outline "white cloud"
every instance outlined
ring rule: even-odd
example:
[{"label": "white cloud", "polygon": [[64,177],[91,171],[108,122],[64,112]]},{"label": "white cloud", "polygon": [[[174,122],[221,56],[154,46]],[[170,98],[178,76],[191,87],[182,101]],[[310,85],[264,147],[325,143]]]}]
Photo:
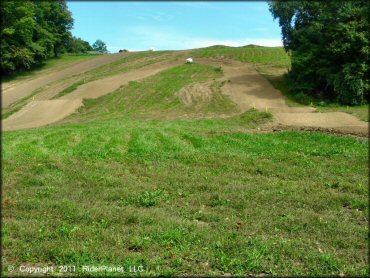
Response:
[{"label": "white cloud", "polygon": [[156,12],[155,14],[151,16],[155,21],[163,22],[164,21],[169,21],[173,19],[173,16],[165,13],[160,12]]}]

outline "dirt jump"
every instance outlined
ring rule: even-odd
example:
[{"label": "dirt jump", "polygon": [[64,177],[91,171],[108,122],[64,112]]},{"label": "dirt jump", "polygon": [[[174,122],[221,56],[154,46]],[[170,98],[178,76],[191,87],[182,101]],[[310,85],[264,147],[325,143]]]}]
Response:
[{"label": "dirt jump", "polygon": [[[347,130],[368,134],[368,123],[364,122],[349,114],[340,112],[318,113],[311,107],[287,107],[284,96],[277,90],[262,76],[258,73],[253,65],[232,60],[203,58],[199,58],[194,62],[216,66],[222,66],[224,75],[221,79],[226,81],[221,92],[229,96],[231,100],[237,104],[241,112],[254,108],[258,110],[271,112],[274,117],[273,125],[284,126],[327,128],[345,131]],[[32,101],[18,112],[12,115],[3,122],[3,130],[11,130],[38,127],[59,121],[75,111],[82,105],[84,99],[97,98],[114,91],[120,87],[126,85],[130,81],[134,81],[148,77],[171,67],[183,64],[184,60],[169,59],[169,60],[152,64],[120,74],[100,79],[81,85],[74,91],[55,100]],[[51,73],[47,76],[40,77],[20,85],[12,90],[8,89],[3,97],[8,105],[17,99],[27,95],[25,88],[35,88],[53,80],[80,72],[86,71],[97,66],[114,61],[128,54],[114,54],[79,63],[68,69],[57,73]],[[9,97],[14,92],[15,96]]]}]

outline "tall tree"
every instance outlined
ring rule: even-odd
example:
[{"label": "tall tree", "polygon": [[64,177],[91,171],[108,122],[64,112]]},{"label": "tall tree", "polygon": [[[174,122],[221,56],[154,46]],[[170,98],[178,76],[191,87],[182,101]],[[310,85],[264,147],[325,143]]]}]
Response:
[{"label": "tall tree", "polygon": [[59,53],[63,51],[70,37],[70,31],[73,26],[73,19],[70,11],[69,11],[65,0],[51,1],[45,1],[37,0],[39,1],[34,1],[37,8],[36,10],[37,12],[36,16],[39,26],[46,32],[53,34],[52,41],[53,39],[53,52],[55,57],[57,57]]},{"label": "tall tree", "polygon": [[369,95],[369,68],[368,64],[369,58],[369,19],[368,12],[370,3],[366,0],[342,1],[329,0],[324,2],[306,1],[288,1],[276,0],[269,2],[269,8],[274,18],[279,20],[279,24],[282,29],[282,36],[285,49],[291,54],[292,62],[291,70],[289,75],[294,83],[294,90],[318,97],[330,98],[342,103],[351,104],[359,104],[365,102]]},{"label": "tall tree", "polygon": [[5,75],[20,70],[25,70],[29,69],[34,65],[41,63],[52,55],[57,56],[68,44],[71,37],[70,30],[73,24],[73,20],[71,14],[68,10],[65,0],[54,1],[29,0],[25,1],[0,1],[0,9],[2,16],[1,42],[0,49],[1,53],[0,57],[1,71]]},{"label": "tall tree", "polygon": [[0,7],[2,16],[1,43],[1,66],[2,72],[9,72],[18,69],[29,69],[35,62],[33,49],[38,47],[33,43],[33,34],[36,23],[34,17],[34,7],[32,3],[25,1],[2,1]]},{"label": "tall tree", "polygon": [[99,39],[92,45],[93,50],[98,51],[103,53],[107,53],[107,48],[106,43]]},{"label": "tall tree", "polygon": [[86,41],[85,41],[80,38],[78,38],[71,36],[68,41],[66,47],[67,52],[72,53],[85,53],[92,50],[92,46]]}]

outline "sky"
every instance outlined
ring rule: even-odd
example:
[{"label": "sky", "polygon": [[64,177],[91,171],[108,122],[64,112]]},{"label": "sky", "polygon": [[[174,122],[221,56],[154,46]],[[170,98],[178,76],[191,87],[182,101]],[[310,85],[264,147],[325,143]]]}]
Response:
[{"label": "sky", "polygon": [[268,9],[267,3],[262,1],[250,2],[246,1],[242,2],[214,2],[210,1],[196,2],[155,2],[83,1],[68,1],[68,6],[74,19],[74,26],[72,34],[85,40],[92,44],[99,38],[106,43],[109,52],[117,52],[121,49],[127,49],[132,51],[147,50],[151,48],[158,50],[175,50],[205,47],[215,45],[240,46],[251,44],[266,46],[282,46],[281,33],[278,22],[274,20]]}]

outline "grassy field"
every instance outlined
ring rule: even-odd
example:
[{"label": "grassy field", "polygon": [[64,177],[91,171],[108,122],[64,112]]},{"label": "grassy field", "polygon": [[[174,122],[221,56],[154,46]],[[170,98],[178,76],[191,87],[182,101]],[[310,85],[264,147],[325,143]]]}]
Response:
[{"label": "grassy field", "polygon": [[168,121],[116,119],[93,123],[44,128],[30,131],[8,132],[4,134],[3,163],[3,248],[4,264],[99,265],[117,265],[142,264],[148,270],[147,274],[235,274],[262,273],[278,275],[328,275],[332,274],[363,275],[368,274],[367,251],[368,219],[368,194],[367,141],[318,133],[286,132],[275,134],[251,134],[234,131],[241,128],[251,128],[269,119],[268,114],[251,111],[235,119],[185,120]]},{"label": "grassy field", "polygon": [[[116,91],[99,99],[84,101],[84,107],[55,126],[3,133],[3,234],[2,232],[4,275],[10,275],[6,265],[77,265],[77,274],[86,275],[81,269],[81,265],[116,266],[143,265],[146,271],[142,275],[162,275],[166,276],[186,274],[219,275],[223,274],[246,275],[250,274],[285,275],[369,275],[368,258],[368,140],[318,133],[300,132],[256,133],[256,128],[270,121],[271,114],[251,110],[235,116],[235,108],[227,97],[220,95],[216,80],[223,72],[214,67],[194,64],[175,67],[138,82],[132,82]],[[211,85],[212,96],[201,104],[195,99],[191,106],[185,106],[176,95],[180,89],[195,83]],[[230,116],[214,119],[216,113]],[[194,119],[200,115],[214,118]]]}]

